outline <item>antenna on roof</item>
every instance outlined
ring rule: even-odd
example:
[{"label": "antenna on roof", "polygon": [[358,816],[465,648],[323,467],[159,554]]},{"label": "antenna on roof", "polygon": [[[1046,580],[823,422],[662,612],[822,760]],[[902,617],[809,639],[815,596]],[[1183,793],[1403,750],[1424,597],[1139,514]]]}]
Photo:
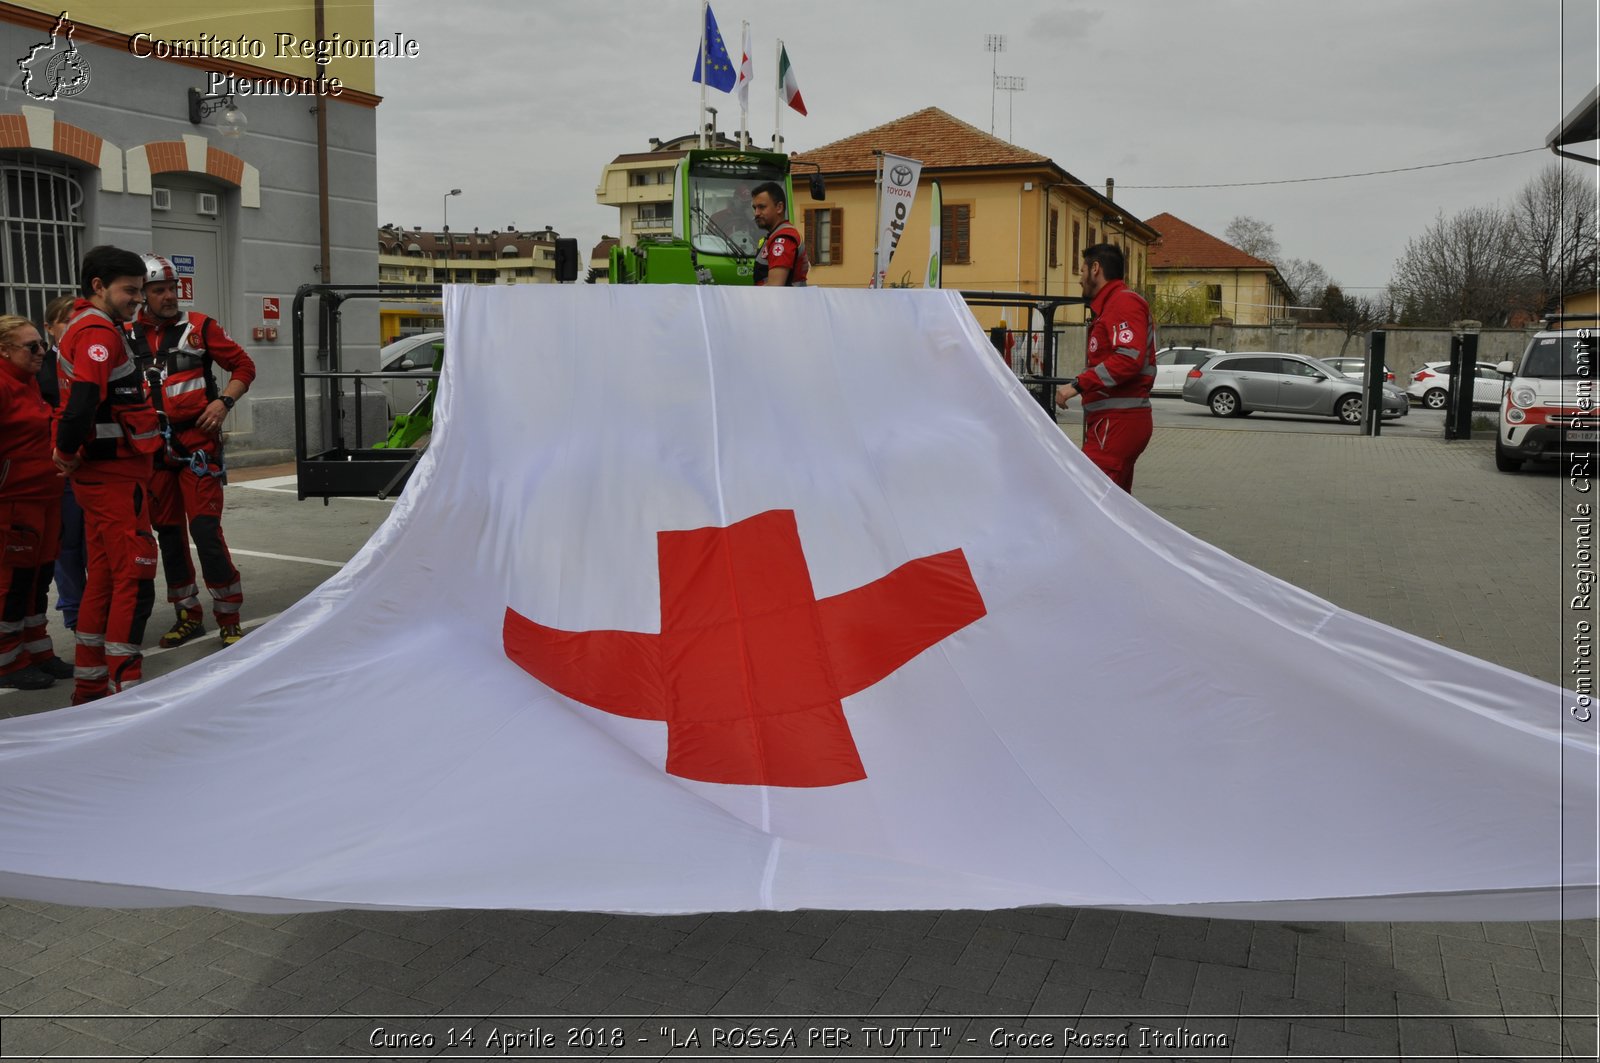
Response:
[{"label": "antenna on roof", "polygon": [[986,34],[984,48],[992,55],[991,70],[991,121],[990,134],[993,135],[995,130],[995,93],[997,73],[997,54],[1006,50],[1006,37],[1002,34]]}]

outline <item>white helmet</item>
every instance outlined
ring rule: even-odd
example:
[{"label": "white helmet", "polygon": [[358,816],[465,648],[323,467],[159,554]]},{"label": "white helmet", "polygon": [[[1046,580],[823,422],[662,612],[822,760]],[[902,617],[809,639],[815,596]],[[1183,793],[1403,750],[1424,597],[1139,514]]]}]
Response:
[{"label": "white helmet", "polygon": [[142,256],[146,271],[145,276],[145,284],[170,281],[175,282],[178,278],[175,268],[169,260],[161,256],[147,253]]}]

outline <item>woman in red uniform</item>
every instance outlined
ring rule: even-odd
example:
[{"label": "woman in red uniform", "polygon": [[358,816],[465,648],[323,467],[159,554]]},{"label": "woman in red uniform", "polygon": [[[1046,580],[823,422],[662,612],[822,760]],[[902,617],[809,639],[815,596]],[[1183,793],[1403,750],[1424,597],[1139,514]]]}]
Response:
[{"label": "woman in red uniform", "polygon": [[42,395],[37,378],[48,346],[32,323],[20,316],[0,316],[0,553],[0,687],[30,690],[51,686],[55,679],[71,677],[74,669],[56,656],[46,629],[47,597],[59,540],[64,482],[52,462],[51,409]]}]

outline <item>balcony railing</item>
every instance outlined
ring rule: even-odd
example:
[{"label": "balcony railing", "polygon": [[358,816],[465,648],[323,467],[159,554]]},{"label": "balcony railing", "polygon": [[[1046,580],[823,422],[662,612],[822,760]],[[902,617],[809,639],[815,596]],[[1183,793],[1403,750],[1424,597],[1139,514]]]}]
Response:
[{"label": "balcony railing", "polygon": [[668,230],[672,228],[673,221],[672,217],[641,217],[632,221],[632,231]]}]

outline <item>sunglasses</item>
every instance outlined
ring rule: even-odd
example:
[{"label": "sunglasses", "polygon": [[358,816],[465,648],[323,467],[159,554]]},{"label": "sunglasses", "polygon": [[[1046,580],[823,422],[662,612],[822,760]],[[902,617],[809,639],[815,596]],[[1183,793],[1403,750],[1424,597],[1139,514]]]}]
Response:
[{"label": "sunglasses", "polygon": [[45,342],[39,340],[35,340],[24,343],[11,343],[6,345],[8,346],[25,350],[35,354],[43,354],[47,352],[49,348]]}]

